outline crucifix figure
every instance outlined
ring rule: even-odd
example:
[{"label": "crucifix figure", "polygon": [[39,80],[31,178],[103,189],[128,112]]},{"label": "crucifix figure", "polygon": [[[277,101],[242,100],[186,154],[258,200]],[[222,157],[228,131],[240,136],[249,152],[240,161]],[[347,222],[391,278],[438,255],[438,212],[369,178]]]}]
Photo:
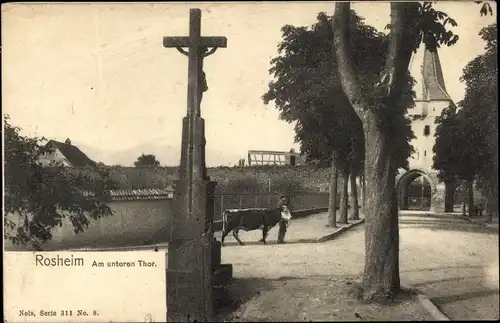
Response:
[{"label": "crucifix figure", "polygon": [[[200,104],[203,94],[208,88],[203,70],[203,59],[214,53],[218,47],[227,47],[227,37],[204,37],[200,36],[201,26],[201,9],[190,9],[190,25],[188,37],[163,37],[163,46],[176,49],[188,57],[188,88],[187,115],[183,118],[181,158],[178,179],[175,183],[174,205],[168,249],[167,290],[167,321],[212,321],[214,301],[214,282],[219,282],[221,273],[232,273],[232,265],[220,265],[220,245],[215,239],[211,229],[213,221],[215,182],[211,181],[206,173],[205,158],[205,124],[201,114]],[[219,269],[223,267],[229,269],[224,272]]]},{"label": "crucifix figure", "polygon": [[[190,9],[190,29],[188,37],[164,37],[163,42],[165,48],[175,48],[180,52],[188,57],[188,76],[189,80],[188,89],[188,114],[193,113],[200,116],[200,105],[203,93],[208,90],[205,74],[203,70],[203,64],[204,58],[211,55],[220,47],[224,48],[227,47],[227,37],[201,37],[201,9]],[[187,47],[189,51],[183,49]]]},{"label": "crucifix figure", "polygon": [[[206,48],[202,48],[201,51],[201,55],[199,73],[200,73],[199,80],[200,78],[199,87],[199,97],[200,105],[203,97],[203,93],[207,91],[208,90],[208,86],[206,78],[206,75],[203,69],[204,57],[208,56],[208,49]],[[218,47],[214,47],[215,50]]]}]

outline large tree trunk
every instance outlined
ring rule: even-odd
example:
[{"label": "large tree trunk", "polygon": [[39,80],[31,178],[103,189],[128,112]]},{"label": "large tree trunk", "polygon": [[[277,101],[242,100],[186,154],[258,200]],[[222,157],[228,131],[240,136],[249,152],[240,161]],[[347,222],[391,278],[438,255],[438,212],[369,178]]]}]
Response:
[{"label": "large tree trunk", "polygon": [[[391,134],[384,133],[379,125],[387,109],[381,102],[375,102],[376,106],[370,106],[357,81],[349,51],[350,43],[348,32],[350,27],[349,17],[350,11],[350,2],[337,2],[335,6],[333,30],[335,54],[343,89],[352,106],[362,121],[365,141],[365,172],[367,187],[367,194],[365,220],[365,265],[363,281],[363,297],[366,301],[385,299],[392,296],[400,290],[399,263],[399,241],[397,199],[395,186],[396,166],[392,158]],[[391,2],[391,31],[387,59],[379,86],[385,90],[386,102],[395,102],[394,98],[398,97],[403,79],[407,72],[415,38],[415,20],[411,20],[414,16],[418,17],[418,4],[395,2]],[[394,121],[404,115],[404,111],[400,111],[401,115],[394,115]]]},{"label": "large tree trunk", "polygon": [[336,227],[336,219],[337,197],[338,175],[338,171],[335,164],[335,155],[332,162],[331,171],[330,191],[329,194],[329,208],[328,212],[329,212],[326,226],[332,227]]},{"label": "large tree trunk", "polygon": [[445,183],[445,208],[444,212],[453,212],[454,210],[454,197],[455,193],[456,183],[448,181],[446,182]]},{"label": "large tree trunk", "polygon": [[348,218],[349,196],[348,192],[349,182],[349,172],[345,170],[344,169],[341,173],[342,185],[341,197],[340,206],[340,211],[339,209],[340,214],[339,218],[338,223],[343,224],[347,224],[348,222]]},{"label": "large tree trunk", "polygon": [[367,201],[365,219],[366,226],[365,233],[365,264],[363,284],[364,300],[381,300],[398,292],[400,288],[399,267],[399,242],[397,196],[395,185],[396,168],[388,154],[388,139],[376,128],[367,127],[367,132],[371,136],[366,136],[367,140],[366,160],[367,188]]},{"label": "large tree trunk", "polygon": [[471,180],[467,180],[467,185],[468,203],[468,215],[470,216],[474,216],[475,214],[474,200],[473,181]]},{"label": "large tree trunk", "polygon": [[498,216],[498,194],[497,196],[498,188],[498,171],[497,162],[495,162],[493,168],[493,175],[491,181],[488,186],[488,191],[485,212],[486,217],[485,222],[488,223],[492,223],[494,213]]},{"label": "large tree trunk", "polygon": [[486,215],[485,223],[492,223],[493,215],[493,196],[491,193],[491,189],[489,193],[488,191],[488,196],[486,201],[485,210],[485,217]]},{"label": "large tree trunk", "polygon": [[364,174],[365,173],[361,174],[362,178],[361,180],[362,190],[362,206],[361,211],[362,209],[363,214],[366,214],[366,183]]},{"label": "large tree trunk", "polygon": [[359,220],[359,207],[357,190],[356,177],[355,172],[351,171],[350,179],[351,197],[350,201],[351,208],[351,212],[350,219],[353,220]]}]

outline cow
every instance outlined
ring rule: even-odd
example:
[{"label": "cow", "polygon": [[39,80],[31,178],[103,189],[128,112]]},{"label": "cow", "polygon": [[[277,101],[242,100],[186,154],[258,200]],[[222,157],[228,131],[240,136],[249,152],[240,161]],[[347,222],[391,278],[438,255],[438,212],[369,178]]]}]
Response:
[{"label": "cow", "polygon": [[238,234],[239,230],[250,231],[262,229],[263,233],[263,238],[259,241],[266,244],[266,238],[269,231],[272,228],[279,222],[282,216],[281,214],[282,210],[279,208],[250,208],[246,209],[227,209],[223,212],[222,219],[222,234],[221,243],[223,247],[225,237],[229,232],[233,231],[233,235],[240,245],[246,245],[239,239]]}]

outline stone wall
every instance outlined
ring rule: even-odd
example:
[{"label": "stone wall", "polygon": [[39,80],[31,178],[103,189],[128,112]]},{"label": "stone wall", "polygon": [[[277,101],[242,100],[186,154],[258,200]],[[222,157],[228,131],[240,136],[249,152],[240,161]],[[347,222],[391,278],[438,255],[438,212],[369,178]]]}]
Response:
[{"label": "stone wall", "polygon": [[[223,183],[239,177],[253,176],[263,183],[267,185],[269,178],[271,180],[284,177],[298,179],[302,182],[305,188],[311,191],[328,191],[330,172],[330,168],[318,168],[315,166],[306,165],[302,166],[272,166],[238,167],[224,167],[208,168],[207,172],[211,179]],[[110,172],[111,177],[118,183],[119,188],[125,189],[129,188],[133,189],[142,188],[163,188],[177,178],[177,167],[106,167]],[[93,170],[88,169],[74,169],[75,171],[88,173],[93,176]]]},{"label": "stone wall", "polygon": [[284,178],[299,179],[308,191],[324,191],[328,189],[329,186],[330,168],[317,168],[314,166],[305,165],[307,166],[272,166],[238,167],[227,167],[209,168],[207,171],[212,180],[223,183],[238,177],[243,177],[252,176],[258,179],[263,185],[267,185],[269,179],[272,181],[279,178]]},{"label": "stone wall", "polygon": [[[96,220],[91,220],[91,224],[84,232],[75,234],[69,220],[65,220],[62,227],[55,227],[52,232],[53,239],[44,245],[45,250],[56,250],[92,247],[120,247],[134,245],[153,244],[159,242],[165,242],[168,238],[169,224],[173,209],[172,200],[162,200],[114,201],[108,204],[116,212],[113,216]],[[286,166],[282,167],[272,166],[259,166],[255,167],[226,167],[208,168],[208,175],[214,180],[223,183],[235,178],[251,176],[257,178],[263,185],[267,185],[269,179],[288,178],[299,179],[307,190],[312,191],[327,190],[329,181],[329,169],[318,169],[313,166]],[[112,178],[118,183],[119,188],[125,189],[130,188],[163,188],[175,179],[177,169],[173,167],[140,168],[132,167],[108,167]],[[322,195],[308,194],[312,196],[297,198],[293,201],[295,206],[299,209],[315,206],[322,207],[327,204],[327,196]],[[83,172],[95,177],[95,171],[89,168],[83,169],[74,168],[70,171]],[[6,241],[5,246],[6,250],[25,250]],[[271,205],[276,204],[274,195],[271,199]],[[253,206],[254,197],[251,197],[252,203],[248,206]],[[263,206],[262,201],[257,204]],[[262,197],[267,201],[268,197]],[[230,200],[226,199],[226,205]],[[218,218],[218,212],[214,217]],[[8,218],[14,219],[13,215]]]},{"label": "stone wall", "polygon": [[[153,200],[122,201],[113,201],[108,204],[115,214],[95,220],[91,219],[89,227],[83,232],[75,234],[72,225],[68,219],[63,219],[63,225],[52,229],[52,239],[42,246],[44,250],[63,250],[67,249],[121,247],[147,245],[167,242],[169,237],[171,218],[173,214],[173,199]],[[315,208],[321,210],[328,205],[328,193],[305,193],[298,196],[292,197],[292,206],[294,211]],[[221,220],[221,208],[231,208],[238,207],[237,204],[230,204],[231,200],[227,195],[223,206],[219,205],[221,196],[217,194],[214,220]],[[251,203],[242,207],[269,207],[266,203],[268,196],[261,195],[258,205],[253,205],[254,196],[248,194],[244,202]],[[9,241],[5,241],[5,250],[10,251],[31,249],[24,246],[15,246]],[[8,215],[7,218],[17,224],[20,219],[13,215]],[[271,199],[271,207],[275,205],[278,197],[273,195]]]},{"label": "stone wall", "polygon": [[[115,213],[113,216],[102,218],[95,220],[91,220],[88,228],[83,232],[75,234],[72,226],[68,219],[64,221],[62,227],[56,227],[52,229],[53,239],[44,245],[44,250],[59,250],[71,248],[102,247],[121,247],[126,246],[152,244],[160,242],[167,242],[168,236],[170,219],[173,207],[173,200],[164,200],[120,201],[111,202],[109,205]],[[9,241],[5,241],[5,250],[9,251],[27,249],[18,246],[14,246]],[[14,215],[9,217],[14,220]]]}]

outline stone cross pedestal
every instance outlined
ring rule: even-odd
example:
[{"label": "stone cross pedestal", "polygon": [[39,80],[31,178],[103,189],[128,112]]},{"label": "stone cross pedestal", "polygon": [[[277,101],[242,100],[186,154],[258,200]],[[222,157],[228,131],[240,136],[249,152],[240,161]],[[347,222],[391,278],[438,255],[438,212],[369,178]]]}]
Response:
[{"label": "stone cross pedestal", "polygon": [[[214,206],[214,193],[216,183],[210,180],[206,173],[205,152],[204,119],[201,118],[200,102],[204,91],[208,89],[202,68],[204,58],[214,53],[218,47],[226,47],[227,41],[226,37],[201,37],[201,9],[190,9],[190,28],[189,37],[164,37],[163,41],[164,47],[175,48],[188,57],[188,103],[187,116],[183,118],[181,158],[179,170],[179,180],[175,182],[174,207],[168,251],[167,288],[167,320],[171,322],[200,321],[213,321],[215,299],[213,290],[232,277],[232,265],[221,265],[220,244],[215,240],[212,229]],[[187,47],[189,51],[182,49]]]}]

